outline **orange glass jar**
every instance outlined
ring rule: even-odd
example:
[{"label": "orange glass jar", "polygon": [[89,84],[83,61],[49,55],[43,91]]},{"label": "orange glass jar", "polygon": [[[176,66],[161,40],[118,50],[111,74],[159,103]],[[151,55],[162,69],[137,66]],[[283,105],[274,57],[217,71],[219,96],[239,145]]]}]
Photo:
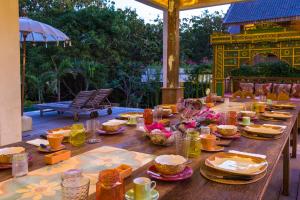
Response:
[{"label": "orange glass jar", "polygon": [[144,116],[144,121],[145,125],[151,125],[153,122],[153,113],[152,109],[145,109],[144,111],[143,118]]},{"label": "orange glass jar", "polygon": [[235,111],[228,111],[228,120],[227,124],[230,125],[237,125],[237,120],[238,122],[237,116],[237,112]]},{"label": "orange glass jar", "polygon": [[99,173],[99,180],[96,185],[96,200],[123,200],[124,198],[125,192],[125,188],[122,177],[121,176],[118,170],[114,169],[107,169],[109,170],[104,170]]}]

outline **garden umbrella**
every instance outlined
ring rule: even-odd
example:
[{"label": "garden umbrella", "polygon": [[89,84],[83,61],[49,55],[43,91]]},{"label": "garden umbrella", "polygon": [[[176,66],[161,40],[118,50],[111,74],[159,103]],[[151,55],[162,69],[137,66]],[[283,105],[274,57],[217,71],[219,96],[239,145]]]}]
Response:
[{"label": "garden umbrella", "polygon": [[64,45],[67,44],[71,45],[70,40],[70,38],[65,34],[59,30],[51,26],[41,22],[36,21],[26,17],[20,17],[19,19],[20,41],[22,42],[23,52],[22,74],[21,93],[21,102],[22,114],[23,116],[24,106],[24,97],[25,97],[24,93],[25,89],[25,81],[26,59],[26,42],[42,42],[46,43],[46,47],[48,42],[57,42],[58,45],[60,41],[64,41]]}]

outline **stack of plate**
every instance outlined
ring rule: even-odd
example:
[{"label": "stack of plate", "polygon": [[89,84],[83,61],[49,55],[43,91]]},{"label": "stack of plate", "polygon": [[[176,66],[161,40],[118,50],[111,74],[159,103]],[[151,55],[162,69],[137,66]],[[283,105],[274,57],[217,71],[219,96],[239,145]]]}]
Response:
[{"label": "stack of plate", "polygon": [[273,119],[282,120],[286,120],[292,117],[292,114],[288,112],[280,112],[276,111],[273,111],[269,112],[264,112],[261,116],[264,118]]},{"label": "stack of plate", "polygon": [[254,125],[250,125],[245,127],[243,132],[242,135],[246,137],[253,138],[251,137],[266,139],[279,139],[282,135],[284,131],[284,128],[280,126],[274,125],[260,125],[256,124]]},{"label": "stack of plate", "polygon": [[275,109],[295,109],[297,107],[296,104],[292,103],[279,103],[275,104],[272,104],[271,107]]},{"label": "stack of plate", "polygon": [[246,184],[255,182],[263,178],[266,172],[268,165],[268,163],[265,158],[258,157],[250,155],[239,154],[239,153],[220,152],[211,156],[206,159],[204,164],[200,171],[203,176],[208,179],[217,182],[227,184]]}]

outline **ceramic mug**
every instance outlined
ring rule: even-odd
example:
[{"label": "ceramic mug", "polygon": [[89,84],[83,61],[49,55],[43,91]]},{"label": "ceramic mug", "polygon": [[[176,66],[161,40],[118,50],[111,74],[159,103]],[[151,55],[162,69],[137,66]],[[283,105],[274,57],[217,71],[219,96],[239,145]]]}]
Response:
[{"label": "ceramic mug", "polygon": [[217,145],[217,141],[220,139],[218,138],[214,135],[210,134],[202,134],[204,135],[200,135],[201,142],[203,149],[208,150],[214,150]]},{"label": "ceramic mug", "polygon": [[61,147],[63,139],[64,139],[64,135],[62,134],[48,134],[47,137],[47,139],[51,148],[53,149],[57,149]]},{"label": "ceramic mug", "polygon": [[250,117],[244,116],[246,117],[242,117],[242,124],[245,125],[250,125],[251,121]]},{"label": "ceramic mug", "polygon": [[151,181],[149,178],[143,177],[138,177],[140,178],[136,178],[133,180],[134,186],[134,199],[137,200],[151,200],[151,193],[154,189],[156,187],[156,183],[155,181]]}]

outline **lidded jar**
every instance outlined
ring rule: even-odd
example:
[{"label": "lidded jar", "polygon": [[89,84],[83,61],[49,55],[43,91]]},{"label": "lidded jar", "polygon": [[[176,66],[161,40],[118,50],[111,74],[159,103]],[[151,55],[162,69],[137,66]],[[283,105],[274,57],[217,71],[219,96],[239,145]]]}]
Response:
[{"label": "lidded jar", "polygon": [[123,200],[124,198],[124,193],[125,189],[124,185],[123,180],[118,170],[114,169],[106,169],[108,170],[104,170],[99,173],[99,179],[96,185],[96,200]]}]

